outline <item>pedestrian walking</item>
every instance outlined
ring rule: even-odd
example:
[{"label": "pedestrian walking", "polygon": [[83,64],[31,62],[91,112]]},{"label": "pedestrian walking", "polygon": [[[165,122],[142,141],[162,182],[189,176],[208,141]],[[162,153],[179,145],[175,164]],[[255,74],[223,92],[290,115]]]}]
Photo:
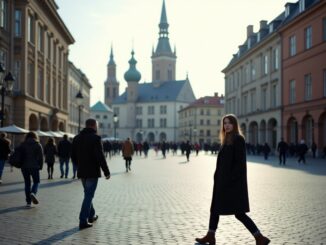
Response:
[{"label": "pedestrian walking", "polygon": [[143,149],[145,156],[146,159],[148,157],[149,145],[146,140],[143,144]]},{"label": "pedestrian walking", "polygon": [[[63,178],[65,175],[65,178],[67,178],[69,173],[69,162],[71,154],[71,143],[68,139],[68,137],[65,133],[65,135],[63,135],[63,139],[58,143],[58,153],[60,166],[60,170],[61,174],[60,178]],[[65,164],[65,168],[64,170],[64,166]]]},{"label": "pedestrian walking", "polygon": [[311,147],[312,154],[313,158],[316,158],[316,154],[317,146],[315,142],[313,140]]},{"label": "pedestrian walking", "polygon": [[72,146],[71,157],[73,162],[77,164],[77,175],[81,180],[83,186],[84,192],[84,196],[79,217],[79,230],[92,227],[92,223],[98,219],[92,201],[97,187],[98,180],[101,176],[101,168],[107,180],[110,178],[110,172],[105,158],[102,144],[101,137],[97,135],[97,121],[94,119],[86,119],[86,127],[73,139]]},{"label": "pedestrian walking", "polygon": [[131,171],[131,165],[132,157],[134,153],[134,148],[133,144],[130,139],[129,136],[123,144],[122,147],[122,154],[125,161],[126,172]]},{"label": "pedestrian walking", "polygon": [[305,164],[306,163],[305,156],[306,152],[307,154],[308,149],[307,145],[306,145],[304,140],[303,139],[300,142],[299,146],[298,144],[298,150],[297,150],[299,158],[298,159],[298,163],[302,162],[301,161]]},{"label": "pedestrian walking", "polygon": [[57,150],[56,145],[54,142],[53,138],[50,137],[47,142],[45,146],[44,147],[45,162],[47,163],[48,179],[53,179],[54,166],[55,160],[55,155],[57,154]]},{"label": "pedestrian walking", "polygon": [[11,152],[10,147],[11,142],[10,141],[7,137],[7,134],[3,132],[3,133],[0,134],[0,184],[2,184],[2,176],[5,164],[5,163],[8,159],[10,152]]},{"label": "pedestrian walking", "polygon": [[197,143],[196,142],[194,146],[196,153],[196,155],[197,157],[200,149],[200,145]]},{"label": "pedestrian walking", "polygon": [[267,142],[265,142],[265,143],[262,150],[263,150],[264,155],[264,159],[267,160],[268,160],[268,156],[271,151],[271,149]]},{"label": "pedestrian walking", "polygon": [[163,158],[166,158],[167,145],[165,141],[164,140],[161,144],[161,148],[160,146],[162,152]]},{"label": "pedestrian walking", "polygon": [[189,160],[191,149],[191,145],[189,141],[187,141],[184,147],[185,147],[184,150],[185,148],[187,162],[189,162]]},{"label": "pedestrian walking", "polygon": [[283,164],[284,166],[286,163],[286,155],[289,148],[288,144],[284,141],[284,138],[281,138],[281,141],[278,143],[277,150],[279,153],[279,165]]},{"label": "pedestrian walking", "polygon": [[[38,201],[37,194],[38,188],[40,181],[40,170],[42,170],[43,164],[43,150],[41,144],[39,143],[38,136],[34,132],[30,132],[26,134],[24,142],[19,146],[22,156],[22,165],[21,169],[24,180],[25,186],[26,207],[28,208],[31,207],[31,203],[35,204],[35,205],[39,204],[39,199]],[[33,181],[32,188],[31,185],[31,177]]]},{"label": "pedestrian walking", "polygon": [[264,245],[269,244],[270,240],[262,235],[256,225],[246,213],[249,212],[249,202],[247,185],[246,152],[245,141],[241,133],[236,116],[232,114],[230,114],[223,117],[220,137],[222,145],[217,158],[216,170],[214,176],[214,185],[210,213],[209,229],[206,235],[202,238],[196,238],[196,241],[202,244],[208,243],[211,245],[216,244],[215,235],[219,220],[219,215],[235,215],[236,218],[244,224],[254,237],[257,245]]}]

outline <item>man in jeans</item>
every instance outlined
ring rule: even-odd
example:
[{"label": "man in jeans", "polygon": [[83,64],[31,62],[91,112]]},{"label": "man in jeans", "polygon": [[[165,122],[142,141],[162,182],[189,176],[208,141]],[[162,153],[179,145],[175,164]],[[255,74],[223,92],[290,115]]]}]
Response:
[{"label": "man in jeans", "polygon": [[98,215],[95,214],[95,210],[92,203],[93,198],[97,187],[98,179],[101,175],[101,168],[107,180],[110,178],[110,172],[104,155],[101,137],[96,134],[97,130],[97,121],[94,119],[87,119],[86,122],[86,127],[73,139],[72,148],[72,160],[77,166],[77,176],[81,179],[84,190],[84,198],[81,209],[79,217],[79,229],[81,230],[87,228],[92,227],[92,223],[98,219]]},{"label": "man in jeans", "polygon": [[[58,154],[60,165],[61,176],[60,176],[62,179],[64,175],[66,179],[68,177],[69,169],[69,161],[71,153],[71,144],[69,140],[68,139],[67,135],[64,135],[62,140],[59,142],[58,147]],[[64,164],[65,166],[65,171],[64,168]]]}]

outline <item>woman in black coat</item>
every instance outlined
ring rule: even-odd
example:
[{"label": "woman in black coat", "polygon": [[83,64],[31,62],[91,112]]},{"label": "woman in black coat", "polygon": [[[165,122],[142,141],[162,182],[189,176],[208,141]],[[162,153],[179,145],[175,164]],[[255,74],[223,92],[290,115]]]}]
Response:
[{"label": "woman in black coat", "polygon": [[[41,144],[39,143],[37,135],[33,132],[28,132],[25,137],[25,141],[20,145],[20,149],[22,153],[23,159],[23,163],[21,169],[24,178],[25,186],[25,194],[27,203],[26,207],[31,207],[31,201],[34,204],[38,204],[39,202],[36,196],[38,188],[40,181],[40,175],[39,171],[42,170],[43,164],[43,150]],[[33,179],[33,184],[31,188],[31,178]]]},{"label": "woman in black coat", "polygon": [[55,156],[57,153],[57,148],[54,142],[53,138],[49,138],[44,148],[45,162],[47,163],[48,179],[53,179],[53,174],[54,168],[53,168],[55,161]]},{"label": "woman in black coat", "polygon": [[242,222],[255,238],[257,245],[262,245],[269,244],[270,240],[262,235],[253,221],[246,214],[249,210],[249,203],[247,183],[246,156],[246,152],[245,141],[239,128],[237,119],[235,115],[230,114],[223,117],[220,135],[222,145],[218,156],[216,170],[214,176],[214,183],[213,194],[210,212],[209,231],[203,238],[196,238],[196,241],[202,244],[216,245],[215,234],[218,224],[220,215],[234,215],[238,220]]}]

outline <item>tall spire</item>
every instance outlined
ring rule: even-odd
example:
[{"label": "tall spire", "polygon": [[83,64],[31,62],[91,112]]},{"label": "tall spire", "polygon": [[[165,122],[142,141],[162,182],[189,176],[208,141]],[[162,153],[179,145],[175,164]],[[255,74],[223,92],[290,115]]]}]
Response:
[{"label": "tall spire", "polygon": [[111,46],[110,59],[108,65],[116,65],[114,60],[113,49],[111,44]]},{"label": "tall spire", "polygon": [[167,23],[167,18],[165,4],[165,0],[163,0],[163,4],[161,14],[160,25],[159,23],[160,30],[160,34],[162,31],[166,31],[166,34],[168,34],[167,30],[169,26],[168,21]]},{"label": "tall spire", "polygon": [[172,50],[170,45],[168,36],[169,32],[168,31],[169,25],[167,21],[167,17],[165,4],[165,0],[163,0],[163,3],[161,12],[161,16],[159,26],[159,40],[158,44],[156,48],[155,55],[159,55],[163,54],[167,55],[171,55],[173,56]]}]

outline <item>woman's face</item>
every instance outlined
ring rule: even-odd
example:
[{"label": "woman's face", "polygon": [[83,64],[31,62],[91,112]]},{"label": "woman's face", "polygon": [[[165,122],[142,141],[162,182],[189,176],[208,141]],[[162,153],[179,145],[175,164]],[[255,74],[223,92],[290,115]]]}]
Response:
[{"label": "woman's face", "polygon": [[227,133],[228,133],[232,132],[234,127],[233,124],[232,125],[229,119],[230,118],[225,118],[223,122],[224,131]]}]

